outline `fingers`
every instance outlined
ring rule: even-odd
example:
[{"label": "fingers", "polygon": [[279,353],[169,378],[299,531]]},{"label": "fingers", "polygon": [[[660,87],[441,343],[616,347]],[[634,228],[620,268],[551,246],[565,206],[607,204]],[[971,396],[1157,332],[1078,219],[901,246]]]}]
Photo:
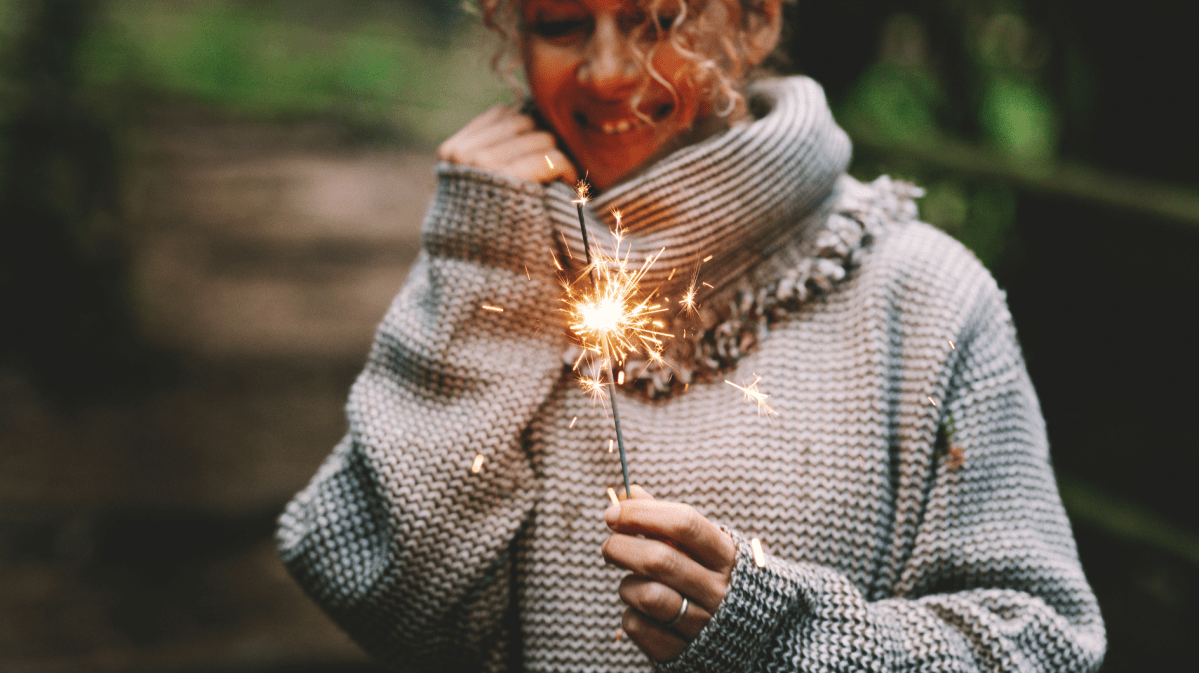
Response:
[{"label": "fingers", "polygon": [[670,587],[645,577],[629,575],[622,579],[619,590],[619,595],[625,604],[659,623],[659,625],[683,635],[686,641],[694,639],[711,618],[711,613],[693,601],[688,601],[680,619],[668,626],[680,613],[683,608],[683,595]]},{"label": "fingers", "polygon": [[578,181],[580,177],[573,163],[560,151],[555,147],[552,151],[547,153],[543,158],[548,158],[552,163],[551,175],[542,181],[548,181],[559,177],[569,185],[574,186]]},{"label": "fingers", "polygon": [[679,636],[636,610],[630,608],[625,610],[622,619],[622,627],[624,631],[650,658],[660,662],[675,658],[686,648],[687,643]]},{"label": "fingers", "polygon": [[[632,496],[635,499],[646,499],[651,500],[656,499],[650,493],[637,484],[631,484]],[[615,489],[619,499],[622,501],[627,499],[625,491],[623,488]]]},{"label": "fingers", "polygon": [[555,148],[551,147],[547,150],[537,150],[524,154],[492,170],[521,179],[539,182],[548,182],[560,177],[569,184],[578,179],[572,164]]},{"label": "fingers", "polygon": [[728,575],[735,562],[736,547],[732,539],[723,531],[688,505],[636,497],[631,500],[621,502],[620,506],[611,505],[605,513],[605,519],[611,530],[628,535],[642,535],[666,540],[690,554],[694,559],[709,569]]},{"label": "fingers", "polygon": [[543,131],[534,131],[534,121],[527,116],[514,113],[510,116],[501,117],[491,124],[468,134],[455,134],[463,136],[453,145],[453,160],[462,163],[476,163],[489,158],[488,150],[494,151],[500,146],[526,135],[539,135],[547,137],[550,141],[548,147],[553,146],[552,137]]},{"label": "fingers", "polygon": [[466,153],[468,149],[476,145],[480,135],[484,135],[499,122],[512,117],[517,114],[509,107],[503,104],[494,106],[470,121],[461,129],[444,142],[438,149],[438,156],[440,160],[460,163],[459,158]]},{"label": "fingers", "polygon": [[532,118],[504,105],[497,105],[475,118],[441,145],[438,150],[438,158],[443,161],[476,167],[529,181],[546,182],[560,178],[572,183],[578,176],[576,168],[557,147],[554,136],[548,132],[536,129]]},{"label": "fingers", "polygon": [[618,533],[608,538],[601,549],[606,562],[628,571],[634,575],[647,578],[663,584],[688,597],[712,615],[727,594],[729,575],[701,566],[691,556],[663,541]]}]

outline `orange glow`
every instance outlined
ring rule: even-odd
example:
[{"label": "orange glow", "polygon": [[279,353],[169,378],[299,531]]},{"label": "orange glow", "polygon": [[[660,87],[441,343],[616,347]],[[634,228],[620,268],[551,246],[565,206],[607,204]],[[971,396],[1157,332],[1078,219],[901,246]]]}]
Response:
[{"label": "orange glow", "polygon": [[751,547],[755,564],[759,567],[764,567],[766,562],[763,550],[759,539],[755,537],[751,539]]},{"label": "orange glow", "polygon": [[[592,249],[592,262],[576,282],[589,282],[585,279],[591,275],[594,279],[593,288],[584,292],[577,292],[570,284],[566,288],[566,298],[569,327],[581,341],[583,349],[622,364],[630,353],[643,350],[648,353],[661,351],[662,338],[671,336],[655,326],[656,315],[666,310],[661,303],[652,303],[654,294],[643,295],[639,284],[645,274],[662,253],[664,248],[646,259],[640,267],[630,267],[627,252],[624,257],[620,257],[619,213],[614,213],[618,220],[615,255],[609,257],[595,245]],[[595,387],[585,382],[583,386],[591,392]]]}]

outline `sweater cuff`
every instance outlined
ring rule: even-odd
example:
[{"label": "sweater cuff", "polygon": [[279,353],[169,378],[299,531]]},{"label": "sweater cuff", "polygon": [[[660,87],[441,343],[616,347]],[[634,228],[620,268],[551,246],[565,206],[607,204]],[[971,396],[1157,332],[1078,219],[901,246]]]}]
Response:
[{"label": "sweater cuff", "polygon": [[797,585],[772,567],[780,562],[768,556],[765,567],[758,567],[754,561],[750,543],[740,533],[726,528],[736,543],[737,555],[727,594],[711,620],[683,652],[677,658],[656,665],[655,670],[661,673],[707,672],[716,673],[740,673],[750,670],[775,639],[782,615],[797,609],[802,599]]},{"label": "sweater cuff", "polygon": [[553,277],[552,249],[552,227],[545,208],[545,188],[539,184],[513,178],[478,168],[443,162],[437,165],[438,186],[424,223],[423,245],[433,256],[471,261],[547,277]]}]

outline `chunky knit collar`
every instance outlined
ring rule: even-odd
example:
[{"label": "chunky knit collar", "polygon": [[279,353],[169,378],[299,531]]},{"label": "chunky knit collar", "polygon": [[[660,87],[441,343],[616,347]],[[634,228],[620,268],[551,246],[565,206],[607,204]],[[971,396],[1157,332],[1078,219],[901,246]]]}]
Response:
[{"label": "chunky knit collar", "polygon": [[[593,240],[610,250],[614,243],[608,231],[615,223],[611,210],[621,211],[625,237],[622,247],[636,260],[666,249],[645,278],[645,284],[671,293],[686,285],[698,267],[700,280],[718,289],[804,231],[799,225],[825,202],[848,165],[852,146],[846,134],[834,123],[820,86],[807,77],[765,80],[753,86],[748,97],[750,110],[763,112],[756,121],[739,124],[712,138],[677,151],[630,180],[613,187],[587,204],[588,228]],[[558,231],[574,258],[585,258],[571,189],[563,183],[552,183],[548,200]]]},{"label": "chunky knit collar", "polygon": [[[749,106],[758,118],[672,154],[630,180],[615,186],[586,204],[585,215],[591,244],[613,250],[614,209],[621,211],[624,237],[619,250],[636,263],[665,249],[641,283],[676,301],[691,284],[696,288],[700,307],[698,314],[679,313],[668,320],[665,330],[672,333],[660,364],[632,358],[625,363],[626,384],[654,398],[727,370],[762,337],[772,321],[798,308],[814,293],[825,292],[845,276],[855,252],[870,241],[868,223],[887,218],[879,209],[878,196],[844,175],[852,152],[847,134],[835,124],[820,86],[807,77],[759,81],[749,89]],[[547,186],[546,202],[567,264],[579,269],[585,256],[572,189],[561,182]],[[903,204],[905,193],[897,193],[898,214],[914,218],[914,205]],[[572,363],[577,360],[577,349],[563,355]],[[844,193],[857,188],[857,197]]]}]

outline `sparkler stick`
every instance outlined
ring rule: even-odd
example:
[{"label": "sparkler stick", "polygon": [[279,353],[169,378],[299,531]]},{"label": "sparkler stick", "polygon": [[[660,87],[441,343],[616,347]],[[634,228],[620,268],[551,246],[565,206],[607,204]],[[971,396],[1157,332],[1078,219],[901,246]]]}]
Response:
[{"label": "sparkler stick", "polygon": [[[615,389],[616,385],[616,379],[613,372],[610,355],[605,347],[604,357],[608,382],[612,389],[609,395],[625,489],[627,498],[631,498],[631,490],[624,438],[616,401]],[[584,217],[583,206],[588,201],[589,187],[584,180],[580,180],[576,188],[578,197],[574,202],[577,208],[577,213],[592,284],[594,290],[599,291],[599,285],[596,275],[596,270],[593,264]]]}]

